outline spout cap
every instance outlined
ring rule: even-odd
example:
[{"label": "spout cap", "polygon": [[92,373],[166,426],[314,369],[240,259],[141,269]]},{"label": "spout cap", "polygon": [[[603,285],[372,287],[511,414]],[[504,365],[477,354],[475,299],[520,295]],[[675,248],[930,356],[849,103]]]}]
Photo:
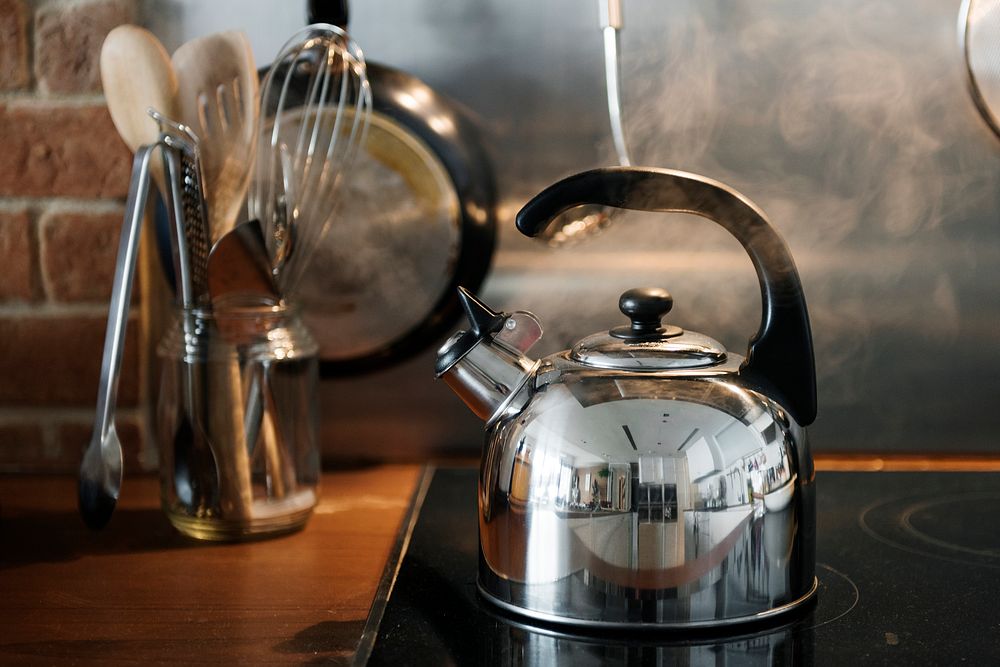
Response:
[{"label": "spout cap", "polygon": [[445,373],[485,338],[502,328],[507,316],[502,313],[493,310],[468,290],[463,287],[459,286],[458,291],[460,303],[469,321],[470,330],[458,333],[449,340],[439,351],[435,367],[436,376],[439,377]]},{"label": "spout cap", "polygon": [[459,285],[458,290],[460,303],[469,320],[471,331],[481,338],[495,332],[501,328],[506,318],[504,314],[493,310],[468,290]]}]

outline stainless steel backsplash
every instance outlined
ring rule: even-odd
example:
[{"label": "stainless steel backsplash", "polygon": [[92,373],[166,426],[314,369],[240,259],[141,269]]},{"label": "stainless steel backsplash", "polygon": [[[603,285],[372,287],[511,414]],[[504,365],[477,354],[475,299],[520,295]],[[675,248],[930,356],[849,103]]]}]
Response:
[{"label": "stainless steel backsplash", "polygon": [[[803,278],[815,336],[820,412],[811,434],[817,451],[998,451],[1000,441],[1000,144],[984,125],[968,95],[956,33],[957,0],[799,2],[625,0],[622,41],[624,119],[636,163],[697,172],[730,184],[760,205],[788,242]],[[353,5],[352,31],[371,59],[406,70],[463,104],[478,121],[496,167],[502,203],[499,251],[481,296],[499,308],[532,310],[547,327],[539,353],[558,351],[584,335],[620,322],[616,296],[631,285],[664,285],[676,298],[671,321],[713,335],[741,354],[760,320],[756,277],[737,243],[705,220],[673,215],[628,215],[607,232],[573,248],[551,249],[517,235],[512,217],[527,198],[564,175],[615,162],[606,109],[597,3],[584,0],[435,2],[424,0],[391,3],[371,0]],[[371,376],[330,381],[324,388],[325,445],[330,456],[416,456],[433,451],[479,452],[482,426],[442,384],[432,381],[432,350],[409,364]]]}]

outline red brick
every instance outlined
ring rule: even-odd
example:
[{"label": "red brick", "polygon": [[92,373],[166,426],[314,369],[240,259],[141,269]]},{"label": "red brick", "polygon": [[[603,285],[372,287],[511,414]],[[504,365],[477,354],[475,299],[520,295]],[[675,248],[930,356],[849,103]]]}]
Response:
[{"label": "red brick", "polygon": [[134,15],[133,2],[124,0],[100,0],[90,2],[50,3],[37,11],[35,22],[35,72],[39,87],[44,92],[65,93],[100,92],[99,59],[101,47],[106,36],[116,25],[131,22]]},{"label": "red brick", "polygon": [[[41,264],[49,297],[55,301],[70,302],[89,301],[107,303],[110,297],[122,222],[122,214],[53,213],[44,216],[39,222],[42,240],[41,249]],[[133,287],[133,298],[138,294],[138,279]]]},{"label": "red brick", "polygon": [[106,108],[102,106],[70,106],[33,102],[0,104],[0,190],[0,195],[33,197],[60,196],[87,198],[123,198],[127,193],[131,163],[130,152],[118,136]]},{"label": "red brick", "polygon": [[[26,316],[0,317],[0,404],[20,406],[33,405],[58,406],[92,406],[96,400],[106,323],[105,317],[69,316]],[[132,406],[137,404],[139,381],[139,325],[133,318],[127,330],[118,401],[119,405]]]},{"label": "red brick", "polygon": [[30,81],[28,62],[27,11],[23,0],[0,0],[0,90],[12,90],[26,87]]},{"label": "red brick", "polygon": [[[74,471],[78,469],[84,451],[89,444],[93,434],[93,422],[73,422],[67,421],[59,425],[57,429],[58,452],[66,454],[61,463],[68,465],[68,471]],[[129,417],[117,416],[116,421],[116,429],[123,451],[123,464],[125,474],[145,472],[140,463],[140,454],[143,444],[142,429],[137,421]]]},{"label": "red brick", "polygon": [[33,226],[27,211],[0,212],[0,272],[3,276],[0,280],[0,301],[9,300],[29,301],[36,297],[36,263],[32,240]]},{"label": "red brick", "polygon": [[23,472],[35,470],[39,462],[45,458],[44,444],[41,426],[36,423],[24,423],[16,422],[0,424],[0,471],[11,472]]}]

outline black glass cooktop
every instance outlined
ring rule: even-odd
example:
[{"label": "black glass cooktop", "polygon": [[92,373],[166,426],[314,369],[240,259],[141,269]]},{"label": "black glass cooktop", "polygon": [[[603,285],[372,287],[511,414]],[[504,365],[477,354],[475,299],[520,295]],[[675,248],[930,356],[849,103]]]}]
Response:
[{"label": "black glass cooktop", "polygon": [[390,562],[360,646],[359,657],[374,665],[620,665],[837,664],[1000,664],[1000,475],[984,473],[818,473],[818,601],[778,625],[745,627],[720,633],[649,634],[571,634],[565,627],[543,625],[504,613],[479,596],[476,587],[477,552],[476,471],[467,468],[429,470]]}]

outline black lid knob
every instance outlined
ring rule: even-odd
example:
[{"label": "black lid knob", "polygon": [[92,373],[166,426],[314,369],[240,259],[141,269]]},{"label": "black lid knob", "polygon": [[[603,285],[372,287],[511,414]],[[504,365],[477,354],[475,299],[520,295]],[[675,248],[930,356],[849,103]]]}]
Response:
[{"label": "black lid knob", "polygon": [[610,331],[612,336],[628,340],[646,340],[677,335],[682,331],[676,327],[665,327],[661,325],[661,320],[673,307],[673,298],[666,290],[659,288],[633,288],[623,293],[619,300],[619,309],[632,321],[629,327],[618,327]]},{"label": "black lid knob", "polygon": [[655,327],[659,326],[660,321],[671,309],[673,305],[673,298],[666,290],[659,288],[634,288],[623,293],[619,300],[619,307],[622,313],[630,318],[634,326],[643,326],[651,324]]}]

